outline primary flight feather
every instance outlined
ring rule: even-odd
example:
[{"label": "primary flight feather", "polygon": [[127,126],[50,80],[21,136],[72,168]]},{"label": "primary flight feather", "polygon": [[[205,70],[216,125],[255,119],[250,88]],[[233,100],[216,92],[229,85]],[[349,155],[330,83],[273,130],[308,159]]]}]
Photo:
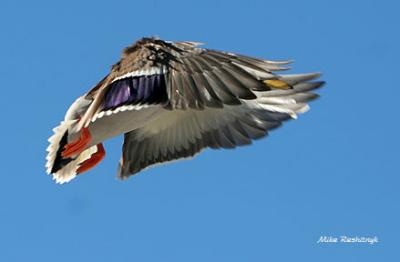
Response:
[{"label": "primary flight feather", "polygon": [[308,109],[307,102],[319,96],[311,91],[323,86],[324,81],[312,81],[319,77],[319,73],[283,75],[274,72],[287,69],[283,66],[291,61],[270,61],[227,52],[217,51],[198,47],[201,43],[193,42],[173,42],[150,38],[143,38],[127,48],[123,51],[120,61],[113,65],[109,74],[105,77],[93,88],[74,102],[68,110],[65,117],[49,139],[46,168],[48,173],[52,174],[57,183],[65,183],[93,167],[104,158],[105,152],[102,141],[124,133],[124,142],[117,176],[124,179],[151,165],[193,156],[205,148],[233,148],[237,146],[250,144],[253,140],[265,136],[270,130],[280,126],[283,121],[294,118]]}]

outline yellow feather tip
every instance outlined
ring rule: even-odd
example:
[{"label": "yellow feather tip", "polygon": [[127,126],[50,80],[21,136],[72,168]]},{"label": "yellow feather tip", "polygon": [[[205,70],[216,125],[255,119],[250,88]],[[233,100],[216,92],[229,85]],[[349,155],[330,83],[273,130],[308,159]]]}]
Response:
[{"label": "yellow feather tip", "polygon": [[270,79],[268,80],[264,80],[263,82],[268,86],[274,89],[281,89],[286,90],[291,88],[289,84],[281,80],[277,79]]}]

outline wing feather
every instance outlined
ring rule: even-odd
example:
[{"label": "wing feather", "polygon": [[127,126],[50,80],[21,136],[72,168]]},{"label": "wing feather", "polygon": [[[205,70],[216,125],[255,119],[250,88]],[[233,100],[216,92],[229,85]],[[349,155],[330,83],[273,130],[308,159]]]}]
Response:
[{"label": "wing feather", "polygon": [[[265,136],[271,130],[280,126],[282,122],[291,118],[289,113],[276,112],[263,109],[259,102],[251,100],[250,102],[245,102],[238,106],[224,106],[224,108],[206,108],[202,110],[191,109],[176,111],[166,111],[158,118],[141,128],[125,134],[122,159],[120,162],[119,172],[118,177],[125,178],[136,173],[145,168],[152,165],[178,159],[190,157],[208,147],[216,149],[219,148],[234,148],[238,146],[250,144],[254,140]],[[296,106],[281,103],[278,107],[286,108],[287,111],[298,110]]]}]

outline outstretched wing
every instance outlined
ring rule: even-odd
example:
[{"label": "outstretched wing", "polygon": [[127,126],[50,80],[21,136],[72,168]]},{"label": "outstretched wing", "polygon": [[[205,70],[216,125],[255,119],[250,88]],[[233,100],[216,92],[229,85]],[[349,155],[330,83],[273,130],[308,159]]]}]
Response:
[{"label": "outstretched wing", "polygon": [[[243,99],[247,100],[256,99],[255,91],[268,91],[272,87],[265,85],[264,80],[278,80],[280,77],[271,72],[286,69],[280,65],[289,63],[289,61],[278,62],[258,59],[230,53],[211,50],[197,47],[198,43],[190,42],[168,42],[152,38],[144,38],[124,50],[120,61],[113,66],[111,72],[94,88],[86,94],[86,98],[93,101],[80,122],[80,126],[87,125],[94,114],[106,106],[109,90],[118,86],[122,86],[131,90],[129,94],[136,97],[124,97],[121,103],[128,104],[148,103],[144,98],[137,95],[158,96],[164,98],[164,92],[168,98],[156,100],[166,108],[171,109],[184,109],[188,108],[201,109],[208,107],[220,108],[224,105],[239,105]],[[149,89],[147,84],[155,79],[162,84],[162,90],[158,88]],[[121,105],[113,101],[112,106],[117,107]],[[151,92],[162,92],[155,95]],[[136,88],[133,84],[138,83]]]},{"label": "outstretched wing", "polygon": [[277,78],[271,72],[275,69],[284,69],[275,65],[271,62],[259,60],[247,57],[242,57],[232,54],[212,50],[196,48],[183,49],[179,52],[173,52],[174,58],[169,63],[169,72],[167,76],[167,90],[169,98],[169,107],[175,109],[184,109],[188,108],[199,109],[206,107],[222,107],[224,104],[229,105],[237,105],[241,103],[240,99],[250,100],[257,98],[253,91],[266,91],[270,89],[261,80]]},{"label": "outstretched wing", "polygon": [[191,157],[206,147],[216,148],[233,148],[239,145],[246,145],[251,143],[252,139],[256,139],[266,135],[268,130],[279,126],[282,121],[290,117],[289,115],[280,113],[258,111],[252,112],[244,108],[232,107],[229,112],[219,109],[208,109],[201,111],[191,109],[172,113],[168,111],[158,120],[143,128],[126,133],[123,148],[123,155],[120,164],[119,172],[118,176],[123,178],[136,173],[148,166],[177,159]]},{"label": "outstretched wing", "polygon": [[271,89],[269,86],[264,84],[263,81],[269,79],[278,79],[279,77],[271,72],[275,71],[287,69],[279,65],[290,63],[290,61],[283,61],[279,62],[263,60],[235,54],[207,49],[197,47],[198,43],[188,42],[177,42],[175,43],[152,39],[148,39],[146,43],[142,45],[142,49],[147,49],[147,53],[144,51],[152,62],[154,66],[164,73],[166,84],[166,89],[168,96],[168,102],[165,107],[171,109],[184,109],[188,108],[199,109],[206,107],[215,107],[219,108],[225,105],[237,105],[241,103],[241,99],[249,100],[256,99],[255,91],[267,91]]},{"label": "outstretched wing", "polygon": [[308,109],[307,102],[318,97],[315,93],[308,92],[321,86],[324,82],[302,82],[314,78],[319,74],[307,75],[290,75],[281,77],[287,80],[287,84],[292,85],[294,89],[282,90],[276,90],[265,92],[254,92],[257,98],[253,100],[243,100],[240,105],[226,105],[222,108],[216,108],[208,107],[203,110],[192,109],[171,111],[167,110],[158,118],[142,128],[126,133],[123,148],[123,152],[119,167],[118,176],[123,179],[145,168],[152,165],[178,159],[191,157],[206,147],[215,148],[233,148],[237,146],[250,144],[252,140],[266,136],[269,130],[280,126],[283,121],[295,117],[297,113],[302,113]]}]

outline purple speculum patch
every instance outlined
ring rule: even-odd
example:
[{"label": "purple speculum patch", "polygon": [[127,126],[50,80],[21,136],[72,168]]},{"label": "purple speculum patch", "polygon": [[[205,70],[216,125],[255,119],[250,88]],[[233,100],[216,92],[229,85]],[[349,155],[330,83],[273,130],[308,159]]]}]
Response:
[{"label": "purple speculum patch", "polygon": [[161,103],[165,101],[167,97],[167,95],[164,75],[157,74],[157,75],[140,76],[130,77],[118,80],[110,84],[106,93],[105,97],[103,110],[107,110],[114,109],[118,107],[123,105],[138,104],[148,104]]}]

